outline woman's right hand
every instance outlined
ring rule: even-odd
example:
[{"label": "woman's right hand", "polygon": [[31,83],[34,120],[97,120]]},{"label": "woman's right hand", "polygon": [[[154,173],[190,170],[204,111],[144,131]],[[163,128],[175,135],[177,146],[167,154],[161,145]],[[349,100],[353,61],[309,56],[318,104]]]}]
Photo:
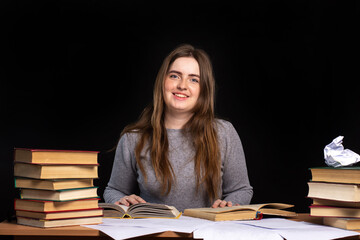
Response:
[{"label": "woman's right hand", "polygon": [[147,202],[140,197],[134,194],[133,194],[129,196],[125,196],[118,201],[115,202],[115,204],[123,205],[128,206],[133,205],[139,203],[145,203]]}]

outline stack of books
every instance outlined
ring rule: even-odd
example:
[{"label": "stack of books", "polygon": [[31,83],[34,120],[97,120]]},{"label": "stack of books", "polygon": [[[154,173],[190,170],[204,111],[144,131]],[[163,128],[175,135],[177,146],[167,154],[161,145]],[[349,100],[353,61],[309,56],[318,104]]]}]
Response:
[{"label": "stack of books", "polygon": [[15,200],[15,207],[17,222],[19,224],[38,227],[53,227],[88,224],[97,224],[102,222],[103,211],[98,204],[99,198],[97,194],[97,187],[94,186],[93,179],[98,178],[98,162],[97,158],[98,152],[92,151],[42,150],[44,149],[30,149],[16,148],[14,158],[14,165],[15,187],[20,189],[20,197]]},{"label": "stack of books", "polygon": [[360,230],[360,167],[342,167],[338,168],[328,167],[320,167],[318,168],[310,168],[312,176],[312,180],[308,182],[309,189],[308,196],[313,202],[310,208],[310,215],[324,217],[324,224],[345,229],[354,230]]}]

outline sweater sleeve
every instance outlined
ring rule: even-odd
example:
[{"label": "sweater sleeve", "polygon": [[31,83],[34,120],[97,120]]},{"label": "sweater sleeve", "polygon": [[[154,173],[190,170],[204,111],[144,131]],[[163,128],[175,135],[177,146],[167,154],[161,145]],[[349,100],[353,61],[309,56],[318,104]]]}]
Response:
[{"label": "sweater sleeve", "polygon": [[221,136],[223,144],[223,155],[222,164],[223,172],[222,179],[223,183],[222,188],[222,198],[227,201],[231,201],[234,205],[239,204],[243,205],[246,204],[250,204],[251,199],[253,195],[253,189],[250,185],[245,158],[245,156],[240,138],[238,134],[235,129],[231,123],[226,121],[221,121],[223,122],[221,130],[222,132]]},{"label": "sweater sleeve", "polygon": [[116,151],[110,179],[106,188],[104,192],[104,200],[109,203],[113,203],[119,200],[123,197],[127,195],[135,194],[139,194],[139,189],[137,181],[137,173],[136,160],[134,154],[134,144],[129,134],[124,134],[120,139]]}]

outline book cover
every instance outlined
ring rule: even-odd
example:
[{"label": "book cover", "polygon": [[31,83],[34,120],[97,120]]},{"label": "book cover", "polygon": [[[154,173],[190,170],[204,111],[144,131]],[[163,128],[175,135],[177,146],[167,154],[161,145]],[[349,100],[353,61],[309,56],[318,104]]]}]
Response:
[{"label": "book cover", "polygon": [[104,217],[119,218],[179,218],[181,214],[175,207],[162,204],[146,203],[139,203],[134,205],[128,206],[109,203],[99,203],[99,207],[104,208]]}]

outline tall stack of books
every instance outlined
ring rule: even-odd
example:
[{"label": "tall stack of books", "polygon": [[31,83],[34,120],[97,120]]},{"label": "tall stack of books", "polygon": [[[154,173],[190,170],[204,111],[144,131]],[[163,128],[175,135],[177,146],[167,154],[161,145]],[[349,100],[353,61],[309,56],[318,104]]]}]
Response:
[{"label": "tall stack of books", "polygon": [[308,182],[309,189],[308,196],[313,202],[310,208],[310,215],[324,217],[324,224],[345,229],[354,230],[360,229],[360,167],[342,167],[338,168],[328,167],[320,167],[318,168],[310,168],[312,176],[312,180]]},{"label": "tall stack of books", "polygon": [[88,224],[97,224],[102,222],[103,211],[98,205],[99,198],[97,194],[97,188],[93,184],[93,179],[98,178],[98,162],[97,158],[98,152],[92,151],[43,150],[41,149],[30,149],[16,148],[14,158],[14,165],[15,187],[20,189],[20,197],[15,200],[15,207],[17,222],[19,224],[38,227],[53,227]]}]

